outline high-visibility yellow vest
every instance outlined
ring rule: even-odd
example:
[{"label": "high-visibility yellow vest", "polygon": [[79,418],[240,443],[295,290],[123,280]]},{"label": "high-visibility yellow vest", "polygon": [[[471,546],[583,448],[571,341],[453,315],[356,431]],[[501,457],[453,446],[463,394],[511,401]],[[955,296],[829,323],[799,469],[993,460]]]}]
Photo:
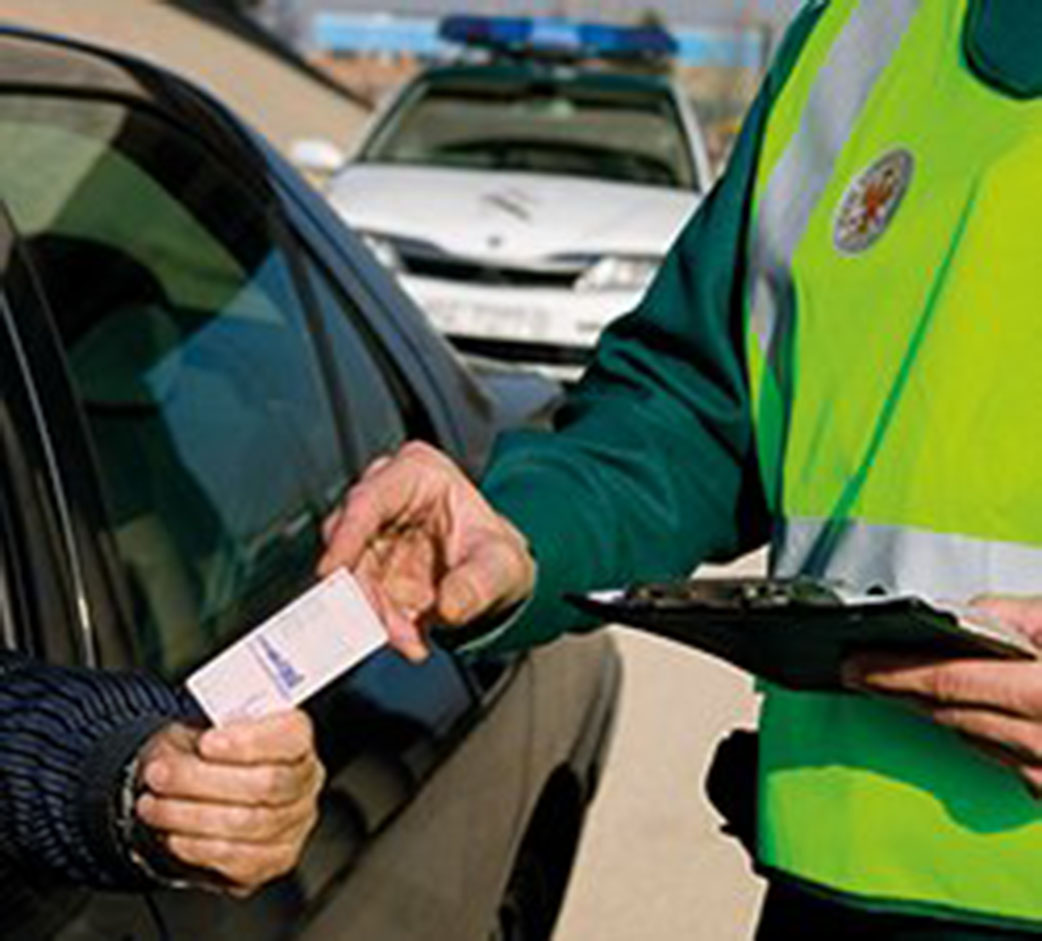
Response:
[{"label": "high-visibility yellow vest", "polygon": [[[977,77],[966,64],[962,45],[966,0],[830,0],[772,110],[758,166],[748,253],[747,353],[764,484],[779,524],[772,545],[773,571],[839,577],[856,590],[876,586],[958,601],[982,592],[1042,593],[1042,101],[1009,98]],[[762,718],[760,857],[764,865],[867,906],[1042,925],[1042,807],[1013,775],[947,731],[899,705],[854,694],[804,694],[770,689]]]}]

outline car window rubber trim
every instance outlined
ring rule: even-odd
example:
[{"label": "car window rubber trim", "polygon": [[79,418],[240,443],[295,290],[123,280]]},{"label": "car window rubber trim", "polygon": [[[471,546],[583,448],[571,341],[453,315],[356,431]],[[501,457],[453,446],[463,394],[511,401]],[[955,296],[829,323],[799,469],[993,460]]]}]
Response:
[{"label": "car window rubber trim", "polygon": [[6,296],[0,293],[0,316],[8,333],[29,400],[41,446],[58,517],[62,541],[72,577],[79,632],[79,648],[85,664],[90,667],[97,666],[94,625],[89,605],[83,568],[76,546],[70,508],[63,486],[53,442],[47,428],[44,410],[23,343]]}]

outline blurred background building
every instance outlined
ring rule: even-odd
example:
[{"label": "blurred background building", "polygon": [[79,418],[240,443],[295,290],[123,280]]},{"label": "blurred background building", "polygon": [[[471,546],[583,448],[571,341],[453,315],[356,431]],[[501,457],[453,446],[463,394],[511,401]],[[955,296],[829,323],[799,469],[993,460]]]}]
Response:
[{"label": "blurred background building", "polygon": [[263,9],[296,7],[304,16],[322,11],[367,12],[382,11],[390,14],[438,17],[465,7],[468,12],[502,15],[560,15],[602,21],[626,22],[650,13],[672,24],[706,24],[729,25],[742,18],[761,19],[778,24],[789,18],[799,0],[462,0],[388,0],[380,4],[372,0],[259,0],[257,6]]},{"label": "blurred background building", "polygon": [[[272,37],[261,24],[243,16],[235,0],[42,0],[0,0],[0,22],[71,36],[134,54],[183,74],[223,100],[285,152],[300,138],[324,137],[348,150],[368,114],[369,105],[361,96],[312,67],[278,36]],[[288,30],[296,17],[282,17],[281,26]]]},{"label": "blurred background building", "polygon": [[[294,139],[322,136],[348,151],[367,112],[425,63],[451,53],[436,37],[437,21],[446,14],[463,12],[505,15],[558,15],[603,22],[662,24],[674,32],[681,50],[673,67],[676,77],[691,98],[702,121],[711,158],[718,163],[724,158],[772,49],[800,0],[313,0],[0,0],[0,20],[80,36],[162,61],[216,92],[284,148]],[[284,74],[288,53],[298,56],[293,95],[284,76],[276,83],[266,80],[277,69]]]}]

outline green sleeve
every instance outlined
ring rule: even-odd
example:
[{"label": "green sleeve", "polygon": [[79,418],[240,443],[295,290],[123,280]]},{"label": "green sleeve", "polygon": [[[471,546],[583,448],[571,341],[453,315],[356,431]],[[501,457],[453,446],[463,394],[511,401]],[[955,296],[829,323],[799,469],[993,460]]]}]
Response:
[{"label": "green sleeve", "polygon": [[561,600],[561,594],[621,585],[636,580],[686,576],[703,560],[726,559],[765,541],[769,522],[759,485],[744,364],[742,303],[747,221],[757,157],[769,106],[820,10],[808,4],[789,31],[768,77],[749,113],[727,169],[673,245],[648,293],[635,311],[615,322],[601,337],[592,365],[559,412],[553,432],[520,431],[501,437],[482,486],[491,503],[525,533],[538,564],[537,589],[522,613],[487,639],[497,649],[531,646],[590,624]]}]

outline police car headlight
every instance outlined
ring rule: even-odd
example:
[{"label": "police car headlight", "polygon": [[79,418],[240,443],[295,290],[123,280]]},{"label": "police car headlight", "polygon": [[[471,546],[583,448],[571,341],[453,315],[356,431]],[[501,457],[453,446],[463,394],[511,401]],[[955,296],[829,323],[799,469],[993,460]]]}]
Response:
[{"label": "police car headlight", "polygon": [[631,291],[642,291],[649,285],[657,270],[660,262],[660,258],[649,256],[612,256],[603,256],[592,264],[576,282],[576,289],[582,291],[626,290]]},{"label": "police car headlight", "polygon": [[366,232],[360,232],[359,234],[366,245],[380,264],[394,272],[402,271],[402,261],[393,241],[385,237]]}]

